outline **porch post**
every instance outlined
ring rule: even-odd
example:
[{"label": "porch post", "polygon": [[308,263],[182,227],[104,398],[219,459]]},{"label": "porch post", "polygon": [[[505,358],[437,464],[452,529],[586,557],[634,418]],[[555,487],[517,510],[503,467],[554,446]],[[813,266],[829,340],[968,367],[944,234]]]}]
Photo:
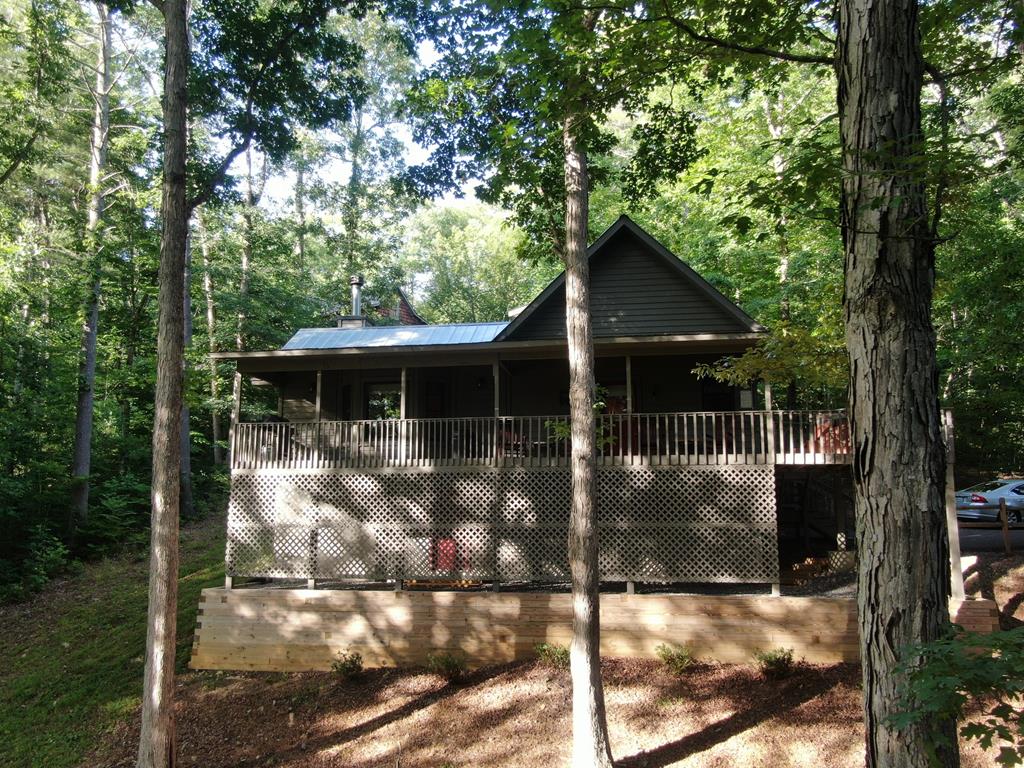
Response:
[{"label": "porch post", "polygon": [[626,387],[626,410],[627,414],[632,414],[633,410],[633,392],[632,383],[631,356],[627,355],[625,359]]},{"label": "porch post", "polygon": [[406,433],[407,406],[408,374],[406,366],[401,367],[400,401],[399,444],[399,461],[401,465],[405,465],[407,457]]},{"label": "porch post", "polygon": [[497,360],[492,363],[493,388],[494,394],[493,400],[494,416],[498,417],[501,415],[500,410],[500,365]]},{"label": "porch post", "polygon": [[951,409],[943,409],[942,414],[943,430],[946,441],[947,451],[945,503],[950,562],[951,596],[954,600],[963,601],[965,597],[965,592],[961,560],[960,541],[956,513],[955,486],[954,472],[955,466],[955,445],[953,415]]},{"label": "porch post", "polygon": [[627,355],[625,359],[626,389],[626,433],[628,461],[632,465],[634,460],[633,453],[634,449],[632,440],[633,430],[632,418],[633,410],[633,396],[631,356]]},{"label": "porch post", "polygon": [[229,468],[234,466],[236,462],[236,442],[237,426],[240,420],[240,409],[241,393],[243,381],[242,374],[238,371],[236,366],[232,390],[232,406],[229,431]]},{"label": "porch post", "polygon": [[314,437],[315,441],[314,456],[314,467],[320,468],[320,461],[321,447],[320,445],[322,409],[322,370],[318,369],[316,373],[315,414],[315,419],[316,423]]},{"label": "porch post", "polygon": [[[498,360],[492,361],[494,433],[493,448],[493,465],[497,466],[501,457],[502,449],[502,430],[499,418],[501,414],[500,399],[501,395],[500,384],[500,364]],[[497,591],[497,581],[494,584],[495,591]]]},{"label": "porch post", "polygon": [[764,381],[764,406],[766,411],[771,411],[773,406],[772,391],[770,383]]}]

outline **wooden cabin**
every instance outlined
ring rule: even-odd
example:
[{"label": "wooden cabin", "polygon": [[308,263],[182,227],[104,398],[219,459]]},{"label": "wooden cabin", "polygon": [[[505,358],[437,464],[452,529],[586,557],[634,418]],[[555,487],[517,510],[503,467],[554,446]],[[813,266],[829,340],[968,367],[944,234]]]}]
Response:
[{"label": "wooden cabin", "polygon": [[[222,353],[251,384],[276,394],[277,416],[246,422],[246,403],[234,402],[225,590],[205,590],[192,665],[201,669],[327,669],[338,650],[359,651],[370,664],[421,661],[430,650],[454,650],[476,663],[528,656],[536,642],[567,642],[571,613],[567,595],[542,585],[569,580],[566,546],[570,496],[564,276],[558,277],[514,318],[505,322],[423,325],[406,299],[408,324],[372,326],[361,312],[360,279],[353,279],[353,312],[333,328],[301,329],[278,351]],[[789,646],[810,660],[856,659],[856,608],[853,600],[781,598],[638,594],[650,584],[736,584],[771,584],[777,594],[781,562],[804,557],[816,527],[825,549],[844,549],[853,518],[840,500],[850,498],[848,425],[844,413],[783,411],[772,408],[770,389],[736,389],[693,374],[697,364],[744,352],[765,333],[762,327],[627,217],[622,217],[589,248],[596,378],[605,404],[598,417],[597,492],[601,580],[627,583],[626,593],[602,595],[603,653],[651,656],[658,642],[685,643],[716,659],[743,661],[756,648]],[[407,592],[402,587],[421,582],[493,586],[491,593]],[[231,589],[234,577],[306,581],[307,589],[275,587]],[[977,623],[992,624],[991,607],[981,607]],[[820,496],[817,518],[807,511]]]},{"label": "wooden cabin", "polygon": [[[569,489],[568,392],[564,276],[560,276],[510,321],[446,325],[370,325],[360,311],[359,281],[354,279],[354,312],[334,328],[300,329],[280,350],[217,355],[236,361],[239,374],[278,393],[278,416],[250,423],[239,418],[245,412],[237,402],[231,440],[231,488],[228,575],[316,579],[356,578],[405,580],[443,577],[495,581],[559,581],[568,577],[564,551]],[[769,390],[737,389],[694,374],[695,366],[747,350],[765,329],[624,215],[589,248],[597,379],[605,405],[599,416],[598,489],[603,579],[674,582],[779,582],[775,466],[845,464],[850,438],[844,414],[772,411]]]}]

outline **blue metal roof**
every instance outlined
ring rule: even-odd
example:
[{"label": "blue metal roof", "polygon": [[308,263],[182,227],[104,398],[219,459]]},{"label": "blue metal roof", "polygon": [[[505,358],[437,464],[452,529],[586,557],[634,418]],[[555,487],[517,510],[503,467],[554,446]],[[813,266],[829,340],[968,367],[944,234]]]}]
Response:
[{"label": "blue metal roof", "polygon": [[317,328],[301,329],[283,346],[283,350],[329,349],[434,345],[453,345],[490,342],[507,326],[509,322],[490,322],[484,323],[389,326],[345,329],[341,328]]}]

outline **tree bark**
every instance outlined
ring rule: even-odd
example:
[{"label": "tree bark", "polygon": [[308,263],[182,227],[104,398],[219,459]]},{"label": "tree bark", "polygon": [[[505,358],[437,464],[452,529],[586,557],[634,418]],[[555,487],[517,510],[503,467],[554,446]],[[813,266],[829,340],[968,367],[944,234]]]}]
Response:
[{"label": "tree bark", "polygon": [[[208,343],[208,348],[211,355],[217,351],[216,334],[216,310],[212,279],[211,266],[207,234],[201,213],[196,213],[196,220],[203,266],[203,288],[205,301]],[[218,402],[219,396],[219,381],[216,361],[208,355],[207,359],[210,381],[212,435],[213,441],[214,464],[223,464],[225,460],[222,442],[222,432]]]},{"label": "tree bark", "polygon": [[100,290],[100,247],[98,235],[104,208],[103,175],[106,168],[109,132],[111,75],[110,68],[112,33],[109,10],[103,2],[96,2],[98,46],[95,89],[92,95],[94,102],[94,119],[91,133],[88,214],[84,243],[90,266],[90,289],[86,305],[79,359],[78,386],[72,468],[72,494],[68,524],[68,539],[73,543],[78,528],[87,520],[88,514],[95,376],[96,372]]},{"label": "tree bark", "polygon": [[164,97],[163,112],[164,146],[161,249],[159,274],[156,390],[154,404],[151,540],[149,594],[140,741],[137,762],[138,768],[173,768],[176,761],[176,741],[173,707],[177,601],[179,480],[181,457],[180,429],[183,381],[184,299],[184,276],[188,219],[186,196],[186,112],[189,57],[186,0],[161,0],[165,31]]},{"label": "tree bark", "polygon": [[573,614],[573,635],[570,657],[572,688],[572,722],[573,742],[572,765],[576,768],[612,768],[612,760],[607,728],[600,664],[600,643],[598,537],[595,502],[595,445],[596,437],[594,355],[590,312],[589,267],[587,256],[588,200],[589,191],[587,157],[577,141],[575,120],[571,117],[564,122],[563,137],[565,157],[566,213],[565,245],[566,281],[566,318],[570,380],[569,389],[571,429],[571,510],[568,541],[568,551],[572,582]]},{"label": "tree bark", "polygon": [[[843,150],[842,219],[845,266],[844,310],[850,363],[850,411],[853,425],[856,522],[859,557],[859,607],[867,766],[927,766],[932,729],[942,729],[956,745],[955,723],[935,722],[896,731],[887,722],[896,711],[900,678],[895,672],[906,645],[938,639],[948,629],[949,563],[943,492],[945,457],[940,428],[934,334],[930,316],[934,276],[934,242],[930,235],[920,159],[923,151],[920,106],[922,67],[916,0],[840,0],[837,65],[840,125]],[[956,750],[940,756],[945,766],[958,765]]]}]

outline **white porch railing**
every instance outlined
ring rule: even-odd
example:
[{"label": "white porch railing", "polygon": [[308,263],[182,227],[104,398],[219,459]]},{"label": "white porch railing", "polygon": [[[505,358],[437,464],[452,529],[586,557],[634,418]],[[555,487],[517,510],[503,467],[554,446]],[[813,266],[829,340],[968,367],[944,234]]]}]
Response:
[{"label": "white porch railing", "polygon": [[[236,470],[465,466],[565,466],[569,460],[568,416],[502,417],[258,423],[239,423],[233,431],[232,468]],[[845,463],[849,460],[850,436],[847,418],[842,412],[791,411],[732,411],[635,414],[606,414],[598,416],[598,465],[786,464],[822,464]]]}]

